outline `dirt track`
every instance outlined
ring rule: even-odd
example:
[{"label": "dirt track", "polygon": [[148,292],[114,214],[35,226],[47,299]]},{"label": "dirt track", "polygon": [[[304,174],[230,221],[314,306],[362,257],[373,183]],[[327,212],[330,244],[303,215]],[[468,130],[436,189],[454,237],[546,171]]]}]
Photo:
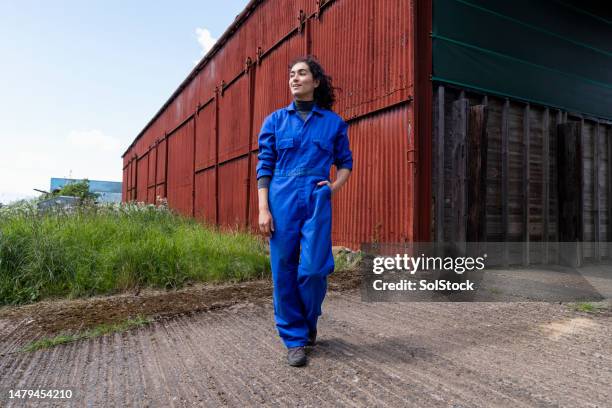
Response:
[{"label": "dirt track", "polygon": [[[6,399],[7,389],[24,388],[72,388],[75,397],[68,403],[58,401],[56,406],[145,406],[156,407],[189,406],[410,406],[419,407],[566,406],[570,407],[609,406],[612,396],[612,317],[609,312],[593,315],[572,311],[566,305],[542,303],[363,303],[357,289],[329,293],[320,324],[320,342],[310,354],[309,366],[298,369],[286,366],[284,349],[275,332],[270,301],[252,299],[207,311],[158,319],[152,325],[126,332],[25,354],[13,352],[41,333],[25,329],[25,316],[3,314],[0,320],[0,389],[3,393],[0,406],[24,406]],[[32,406],[49,406],[36,401]]]}]

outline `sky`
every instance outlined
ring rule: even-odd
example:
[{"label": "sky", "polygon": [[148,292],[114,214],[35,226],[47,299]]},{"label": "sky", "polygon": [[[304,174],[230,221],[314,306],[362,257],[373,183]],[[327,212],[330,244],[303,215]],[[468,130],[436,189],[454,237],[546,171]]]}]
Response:
[{"label": "sky", "polygon": [[122,153],[246,5],[249,0],[199,1],[90,0],[64,1],[1,0],[0,5],[0,204],[38,195],[33,188],[48,190],[51,177],[87,178],[93,180],[122,181]]}]

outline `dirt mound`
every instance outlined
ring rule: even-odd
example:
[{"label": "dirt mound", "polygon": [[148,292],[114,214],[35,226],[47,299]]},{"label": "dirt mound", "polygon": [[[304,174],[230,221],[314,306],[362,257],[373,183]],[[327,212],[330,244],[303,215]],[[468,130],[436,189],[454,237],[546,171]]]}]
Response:
[{"label": "dirt mound", "polygon": [[[4,307],[0,309],[0,319],[8,319],[14,321],[25,321],[29,330],[49,335],[64,332],[72,332],[84,330],[103,324],[117,323],[140,314],[155,318],[162,318],[228,307],[238,303],[260,303],[271,302],[272,284],[271,280],[260,280],[229,284],[197,284],[178,290],[160,290],[144,289],[137,294],[131,293],[109,296],[101,296],[84,299],[66,300],[50,300],[28,305],[13,307]],[[337,271],[330,275],[329,286],[331,291],[355,288],[360,282],[358,272],[346,271]]]}]

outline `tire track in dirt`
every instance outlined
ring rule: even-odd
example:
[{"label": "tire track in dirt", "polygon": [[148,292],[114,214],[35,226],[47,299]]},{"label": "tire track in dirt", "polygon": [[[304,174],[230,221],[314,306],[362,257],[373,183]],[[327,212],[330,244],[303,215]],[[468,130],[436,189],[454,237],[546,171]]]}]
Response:
[{"label": "tire track in dirt", "polygon": [[150,377],[154,382],[156,391],[160,392],[154,401],[158,401],[163,405],[167,404],[172,407],[176,406],[175,402],[172,397],[176,396],[178,388],[178,378],[169,371],[171,358],[166,358],[163,362],[156,357],[161,356],[169,356],[171,351],[161,339],[167,332],[163,329],[164,322],[154,322],[150,332],[150,338],[147,334],[140,337],[144,340],[145,349],[149,350],[148,357],[150,363],[144,366],[150,368],[148,372]]},{"label": "tire track in dirt", "polygon": [[[418,378],[422,384],[427,384],[436,383],[448,394],[454,394],[455,398],[461,401],[466,399],[465,393],[460,391],[468,385],[474,388],[473,384],[460,383],[460,387],[453,387],[452,391],[448,387],[457,382],[454,376],[447,378],[441,373],[432,376],[427,374],[427,371],[419,371],[410,369],[410,364],[416,364],[423,362],[434,365],[436,359],[440,359],[440,355],[435,354],[435,350],[430,350],[430,346],[424,345],[416,348],[417,353],[420,349],[423,358],[415,358],[406,360],[410,363],[405,365],[408,375],[404,375],[400,372],[394,374],[405,381]],[[374,317],[367,314],[373,310],[359,310],[351,307],[350,310],[344,310],[351,315],[347,320],[336,320],[333,312],[328,316],[328,320],[333,325],[338,325],[333,330],[342,330],[343,326],[348,326],[347,322],[351,322],[350,329],[344,331],[347,336],[352,336],[359,331],[356,341],[360,338],[368,338],[375,337],[377,333],[373,333],[354,324],[359,321],[374,321],[381,322],[385,320],[385,314]],[[376,358],[381,359],[385,362],[385,367],[392,366],[393,361],[388,357],[393,352],[402,353],[406,353],[406,345],[410,344],[410,339],[415,334],[410,330],[402,340],[403,344],[398,344],[398,340],[393,340],[385,336],[378,339],[378,343],[384,342],[385,346],[383,352],[375,354]],[[493,392],[499,394],[503,402],[508,403],[509,400],[515,405],[520,403],[513,398],[495,390],[485,389],[479,391],[489,393]],[[390,332],[397,331],[397,326],[379,326],[377,331]],[[429,392],[435,395],[435,388],[430,388]],[[475,388],[482,388],[479,383],[474,383],[479,386]],[[383,347],[376,347],[374,349],[383,349]],[[440,378],[444,378],[444,382],[440,382]],[[396,320],[390,319],[387,314],[387,320]],[[430,341],[435,342],[435,338]]]},{"label": "tire track in dirt", "polygon": [[[263,327],[268,326],[272,327],[273,317],[271,313],[265,309],[261,311],[266,314],[258,316],[259,320],[256,325],[254,320],[242,318],[226,312],[224,317],[229,321],[236,323],[228,327],[229,331],[233,334],[232,338],[240,338],[240,334],[231,328],[240,327],[247,329],[249,333],[258,334],[255,338],[268,338],[267,342],[258,344],[260,351],[264,345],[268,352],[266,360],[275,363],[271,365],[269,369],[278,371],[280,369],[287,371],[285,360],[286,350],[280,343],[275,331],[271,334],[267,329],[264,333]],[[294,390],[321,380],[316,374],[312,374],[308,371],[291,369],[287,373],[291,378],[292,370],[298,383],[284,385],[292,385]],[[354,401],[333,389],[332,388],[330,398],[318,396],[319,404],[324,404],[333,398],[337,401],[342,400],[345,406],[356,406]],[[291,401],[292,404],[299,404],[299,401]],[[279,394],[286,390],[281,388]],[[238,354],[240,349],[237,347]],[[277,344],[274,347],[273,343]],[[269,378],[273,381],[275,379]]]},{"label": "tire track in dirt", "polygon": [[156,373],[151,373],[153,366],[153,360],[159,352],[148,343],[146,339],[150,339],[153,334],[154,328],[152,324],[150,327],[136,329],[132,336],[128,336],[132,339],[131,346],[135,351],[134,355],[135,359],[130,361],[130,365],[134,365],[140,381],[134,381],[136,387],[138,387],[143,396],[141,403],[145,404],[151,401],[162,401],[165,394],[159,392],[160,387]]},{"label": "tire track in dirt", "polygon": [[[209,397],[217,399],[219,404],[228,405],[231,403],[235,405],[242,403],[243,399],[233,401],[229,401],[224,390],[226,387],[225,383],[220,383],[216,377],[214,369],[216,357],[208,352],[208,348],[204,347],[203,350],[195,345],[192,339],[197,338],[197,334],[194,329],[197,323],[190,324],[191,319],[182,317],[177,319],[176,323],[186,332],[184,338],[179,331],[175,330],[172,332],[178,337],[176,341],[180,342],[183,338],[183,342],[181,344],[187,355],[191,357],[191,366],[185,366],[185,372],[196,372],[199,370],[205,372],[205,392]],[[196,375],[194,382],[198,383]],[[193,320],[198,319],[194,315]],[[210,312],[214,314],[217,312]]]},{"label": "tire track in dirt", "polygon": [[[269,376],[267,372],[277,373],[279,368],[278,359],[280,348],[271,346],[271,342],[274,337],[271,332],[265,331],[257,333],[243,321],[235,322],[233,313],[221,311],[216,312],[219,321],[219,330],[214,332],[214,337],[221,337],[221,339],[210,339],[225,356],[229,353],[235,357],[229,360],[248,362],[252,357],[250,350],[256,350],[262,364],[246,365],[243,370],[256,371],[249,373],[248,378],[268,380],[264,382],[275,389],[273,394],[276,398],[280,396],[286,398],[289,405],[297,405],[298,401],[291,399],[291,392],[287,393],[287,389],[275,383],[275,379]],[[290,379],[292,383],[284,385],[294,389],[299,389],[301,383],[294,381],[302,375]],[[261,319],[250,312],[247,321]],[[318,396],[315,396],[320,405],[326,402]],[[243,375],[238,371],[229,377]],[[256,344],[251,343],[250,339],[259,339]],[[259,322],[258,328],[264,327],[264,322]],[[231,350],[223,350],[224,346]],[[245,336],[246,331],[249,335]]]},{"label": "tire track in dirt", "polygon": [[[423,394],[434,400],[443,401],[444,406],[449,403],[458,401],[463,403],[467,401],[463,391],[465,387],[457,387],[453,376],[448,379],[443,375],[434,377],[426,372],[420,372],[412,368],[420,360],[426,360],[429,364],[437,357],[425,351],[408,347],[404,344],[393,346],[393,342],[388,339],[382,339],[376,343],[363,343],[363,338],[371,338],[371,336],[363,336],[363,332],[354,328],[349,330],[335,327],[337,323],[333,321],[329,323],[336,333],[340,332],[350,342],[340,348],[341,350],[350,344],[352,353],[362,355],[358,363],[369,373],[375,371],[377,366],[383,364],[388,375],[401,383],[418,386],[418,394]],[[399,360],[401,364],[396,364],[395,360]],[[517,405],[517,401],[512,401],[513,405]],[[431,400],[425,403],[432,404]],[[389,358],[392,354],[395,358]],[[446,398],[439,395],[444,394]]]},{"label": "tire track in dirt", "polygon": [[[191,346],[191,341],[187,339],[183,332],[189,329],[189,323],[185,323],[183,317],[178,317],[180,318],[164,321],[164,328],[168,334],[167,339],[173,343],[168,345],[176,351],[176,362],[182,363],[177,368],[181,376],[189,375],[190,372],[197,372],[210,366],[215,359],[213,355],[207,353],[206,358],[208,365],[193,366],[191,367],[183,363],[190,358],[190,356],[202,356],[202,352],[201,348],[194,350]],[[242,391],[236,404],[244,404],[248,399]],[[226,393],[221,389],[224,398],[228,403]],[[223,358],[216,358],[218,362],[223,363]],[[181,342],[182,338],[186,342]],[[191,353],[186,352],[191,349]],[[219,388],[216,389],[219,393]]]},{"label": "tire track in dirt", "polygon": [[[309,365],[309,369],[316,369],[318,370],[330,365],[338,366],[339,365],[343,365],[342,369],[333,370],[333,373],[342,373],[349,371],[356,371],[356,366],[351,364],[348,359],[341,360],[330,358],[331,357],[338,357],[329,351],[326,356],[328,361],[322,362],[311,358]],[[350,389],[355,387],[355,385],[345,380],[340,374],[324,379],[331,383],[343,383],[344,386]],[[376,405],[384,405],[386,401],[376,400],[375,394],[369,392],[362,403],[366,406],[372,406],[372,404],[376,403]],[[382,385],[388,379],[384,378],[385,381],[381,381],[378,384],[375,380],[373,383],[376,384],[378,389],[394,396],[402,401],[403,399],[401,394],[394,393],[391,389],[386,388]],[[319,375],[323,376],[330,375],[324,369]],[[268,310],[269,318],[267,319],[272,319],[272,309]],[[284,348],[282,348],[276,353],[280,354],[285,352]],[[243,324],[247,325],[250,323],[248,322],[240,322],[241,326]],[[262,326],[256,326],[252,329],[257,330]],[[367,377],[372,377],[372,373],[371,371]],[[353,353],[347,352],[342,353],[346,355]],[[368,390],[359,390],[363,392],[368,392]],[[277,338],[276,342],[281,342]],[[365,404],[367,400],[369,403]],[[272,322],[272,320],[267,321]]]},{"label": "tire track in dirt", "polygon": [[[394,376],[404,381],[417,380],[422,384],[436,384],[427,391],[435,396],[441,392],[451,400],[447,403],[468,403],[472,406],[485,406],[489,405],[498,406],[504,405],[519,406],[531,406],[530,402],[517,400],[514,396],[497,390],[481,377],[467,378],[463,375],[457,375],[460,371],[465,371],[465,367],[453,367],[443,364],[447,361],[441,356],[434,353],[430,354],[426,353],[424,359],[416,359],[408,365],[399,371],[394,371]],[[405,344],[393,344],[397,340],[385,342],[385,339],[380,339],[385,345],[382,357],[392,354],[404,354],[406,350]],[[355,328],[345,332],[348,336],[354,336],[358,338],[363,338],[361,331]],[[469,395],[487,395],[487,401],[480,399],[476,400]],[[372,359],[381,357],[380,353],[372,354]],[[386,367],[395,367],[386,360]]]},{"label": "tire track in dirt", "polygon": [[[536,383],[538,378],[545,374],[551,382],[557,381],[559,379],[563,379],[567,378],[559,375],[558,368],[554,367],[550,367],[549,360],[563,360],[564,356],[567,354],[566,361],[567,366],[567,358],[572,358],[570,354],[564,352],[561,347],[557,347],[560,351],[555,354],[550,353],[546,348],[538,353],[537,357],[542,357],[546,355],[549,358],[543,359],[541,366],[541,371],[536,378],[532,377]],[[589,384],[594,390],[598,389],[596,380],[594,382],[591,374],[584,376],[588,378],[583,389],[585,395],[591,393],[588,387]],[[525,334],[534,334],[531,337],[537,336],[537,341],[543,341],[542,335],[536,332],[537,327],[533,325]],[[526,337],[522,335],[516,338],[521,342],[520,346],[524,348],[530,348],[530,339],[523,338]],[[574,365],[578,365],[575,363],[586,361],[578,358],[573,357],[573,360],[569,361]],[[584,367],[585,374],[592,370],[593,364]],[[491,348],[497,348],[498,341],[494,341]],[[570,344],[575,351],[579,344]],[[602,380],[599,385],[602,385],[601,389],[605,389],[605,384]],[[600,325],[600,330],[606,330],[605,326]],[[505,352],[505,348],[500,348],[498,352]],[[526,317],[520,316],[520,320],[527,320]],[[525,361],[527,366],[532,361]],[[515,342],[514,347],[516,348],[519,343]],[[571,387],[572,383],[566,384],[565,385]],[[575,375],[571,381],[576,380]],[[568,342],[572,339],[568,337]],[[576,342],[581,339],[575,339]],[[523,355],[519,353],[518,356]]]},{"label": "tire track in dirt", "polygon": [[[341,307],[336,309],[346,313],[354,313],[354,315],[348,319],[355,321],[355,319],[363,318],[366,321],[375,321],[372,319],[381,319],[381,316],[365,315],[365,313],[372,312],[372,310],[365,311],[365,310],[356,312],[350,308],[343,308]],[[553,374],[551,378],[555,378],[559,377],[559,373],[553,368],[548,369],[550,363],[546,363],[545,369]],[[483,358],[482,351],[479,355],[475,356],[472,353],[471,359],[476,362],[483,360],[488,362],[488,358]],[[448,336],[441,336],[442,343],[446,342],[448,344],[452,345],[457,343],[457,339],[447,339]],[[564,355],[555,355],[556,359],[564,362]],[[587,383],[593,385],[593,376],[591,375]],[[491,348],[496,348],[495,343],[500,339],[495,339],[496,341],[492,342]],[[601,386],[604,390],[606,386],[604,381],[601,381]],[[590,393],[587,386],[584,393],[585,395]],[[458,358],[455,356],[450,362],[452,364]],[[476,368],[482,370],[486,370],[486,366]],[[394,327],[388,328],[388,327],[384,330],[392,330]],[[385,307],[391,307],[391,304],[386,304]],[[462,323],[462,326],[467,326],[467,323]],[[470,350],[472,347],[466,347],[466,350]],[[518,320],[523,320],[521,315]],[[597,389],[597,383],[595,383],[595,389]],[[537,377],[533,380],[537,382]],[[417,320],[422,321],[422,319],[418,319]],[[504,351],[502,349],[497,351]],[[388,321],[393,319],[387,319]],[[435,345],[435,342],[431,343]],[[482,379],[478,380],[482,382]],[[528,365],[527,361],[526,365]]]},{"label": "tire track in dirt", "polygon": [[[251,378],[257,379],[257,375],[263,378],[268,378],[267,371],[275,372],[279,368],[274,366],[274,360],[277,360],[279,348],[270,358],[269,354],[263,355],[269,347],[269,342],[272,338],[271,333],[267,332],[257,336],[245,326],[241,322],[236,325],[241,329],[237,332],[231,331],[225,333],[228,329],[227,321],[233,314],[220,312],[215,312],[218,322],[215,326],[215,330],[208,331],[203,336],[210,334],[213,336],[209,342],[214,343],[218,353],[227,356],[236,355],[228,361],[243,362],[248,363],[253,357],[250,350],[256,350],[261,364],[245,364],[242,375]],[[275,396],[283,393],[283,389],[272,381],[267,381],[268,386],[273,385]],[[250,341],[253,337],[259,339],[255,348]],[[248,372],[253,369],[257,372],[255,374]],[[230,377],[238,375],[231,372]],[[255,317],[248,315],[251,319]],[[236,326],[235,323],[229,326]],[[245,332],[250,334],[245,336]],[[269,340],[262,342],[265,339]]]}]

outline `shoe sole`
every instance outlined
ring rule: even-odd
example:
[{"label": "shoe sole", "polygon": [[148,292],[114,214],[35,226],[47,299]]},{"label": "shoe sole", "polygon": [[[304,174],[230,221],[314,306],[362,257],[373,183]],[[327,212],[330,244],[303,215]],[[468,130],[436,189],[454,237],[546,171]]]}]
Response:
[{"label": "shoe sole", "polygon": [[306,359],[302,362],[298,362],[294,363],[288,362],[289,366],[296,367],[300,367],[306,365],[307,361]]}]

